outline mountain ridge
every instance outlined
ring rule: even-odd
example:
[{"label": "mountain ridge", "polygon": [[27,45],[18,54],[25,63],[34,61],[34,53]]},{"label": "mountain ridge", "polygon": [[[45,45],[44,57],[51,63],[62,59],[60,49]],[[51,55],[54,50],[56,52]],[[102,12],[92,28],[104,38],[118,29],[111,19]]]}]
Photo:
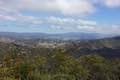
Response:
[{"label": "mountain ridge", "polygon": [[39,38],[52,39],[56,39],[71,40],[78,40],[76,39],[80,40],[84,40],[89,39],[87,40],[94,39],[98,39],[110,37],[114,37],[112,36],[110,36],[106,34],[92,33],[79,32],[75,32],[63,33],[52,34],[46,33],[24,33],[10,32],[0,32],[0,37],[4,37],[15,38],[32,38],[30,39],[34,38],[32,39],[36,38],[34,39]]}]

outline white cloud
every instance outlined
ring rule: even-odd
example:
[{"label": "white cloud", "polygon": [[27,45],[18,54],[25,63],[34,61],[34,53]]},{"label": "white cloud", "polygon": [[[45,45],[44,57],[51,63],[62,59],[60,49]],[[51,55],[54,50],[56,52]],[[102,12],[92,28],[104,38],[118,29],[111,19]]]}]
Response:
[{"label": "white cloud", "polygon": [[43,24],[42,23],[43,20],[36,17],[31,16],[27,16],[17,15],[18,16],[14,15],[0,15],[0,21],[4,21],[5,23],[5,21],[17,23],[21,23],[22,24],[27,23],[37,25]]},{"label": "white cloud", "polygon": [[42,25],[40,24],[51,26],[49,27],[54,26],[56,26],[56,28],[60,27],[58,28],[65,28],[63,29],[68,28],[76,28],[74,29],[78,28],[79,30],[78,26],[80,26],[84,28],[87,26],[90,27],[94,27],[98,24],[94,21],[85,20],[70,18],[63,18],[51,16],[52,17],[42,18],[43,19],[31,16],[21,16],[23,15],[16,16],[2,15],[0,15],[0,17],[2,20],[2,21],[6,20],[4,21],[11,21],[18,22],[22,24],[27,23],[34,25]]},{"label": "white cloud", "polygon": [[28,11],[33,11],[44,12],[59,13],[63,15],[68,15],[72,16],[79,15],[87,15],[93,13],[95,11],[95,7],[92,2],[93,1],[87,0],[0,0],[0,10],[4,9],[4,11],[9,12],[13,12]]},{"label": "white cloud", "polygon": [[15,18],[11,17],[13,16],[8,16],[0,15],[0,21],[5,21],[3,20],[8,21],[15,21]]},{"label": "white cloud", "polygon": [[22,14],[22,11],[38,12],[51,13],[53,15],[57,14],[61,16],[67,16],[65,17],[75,16],[80,17],[78,16],[88,15],[94,13],[96,10],[97,6],[93,5],[96,4],[101,4],[107,7],[112,8],[120,7],[120,0],[0,0],[0,21],[15,21],[21,23],[28,23],[32,25],[39,25],[39,26],[43,24],[44,25],[50,26],[50,27],[58,29],[74,29],[82,31],[91,32],[108,33],[120,33],[120,25],[109,25],[105,26],[101,24],[99,24],[95,21],[89,20],[78,19],[72,18],[67,18],[63,17],[63,18],[51,16],[52,17],[42,18],[42,19],[37,17],[31,16],[24,16],[19,14]]},{"label": "white cloud", "polygon": [[[31,11],[37,12],[52,13],[57,14],[55,13],[67,16],[69,15],[70,16],[79,16],[88,15],[94,13],[99,5],[99,4],[106,5],[104,6],[112,8],[116,7],[120,7],[120,0],[0,0],[0,14],[18,14],[23,12],[21,11],[29,11],[33,12]],[[95,5],[96,3],[97,5],[97,6]]]},{"label": "white cloud", "polygon": [[63,28],[72,28],[79,29],[78,25],[79,26],[82,26],[80,27],[85,28],[86,26],[90,27],[94,27],[98,24],[94,21],[86,20],[77,19],[69,18],[64,18],[54,17],[50,17],[46,19],[48,20],[44,21],[48,23],[46,24],[57,26],[60,28],[60,27]]},{"label": "white cloud", "polygon": [[120,7],[120,0],[106,0],[105,4],[109,7]]},{"label": "white cloud", "polygon": [[101,0],[97,2],[101,3],[103,5],[107,6],[109,8],[113,8],[120,7],[120,0]]},{"label": "white cloud", "polygon": [[52,25],[53,28],[60,29],[68,29],[68,30],[72,29],[70,30],[75,29],[76,31],[91,32],[95,32],[104,34],[119,35],[120,35],[120,25],[112,24],[107,25],[109,24],[100,24],[95,21],[89,20],[76,19],[66,18],[51,17],[47,19],[49,20],[47,21],[51,21],[47,23],[50,25]]},{"label": "white cloud", "polygon": [[70,18],[63,18],[51,16],[52,17],[42,18],[43,19],[31,16],[23,16],[21,15],[17,16],[1,15],[0,14],[0,19],[3,21],[14,21],[14,23],[19,23],[16,25],[21,25],[21,24],[23,25],[27,23],[31,25],[32,25],[33,29],[37,24],[39,27],[45,27],[40,25],[44,25],[49,26],[49,28],[61,29],[68,30],[74,30],[78,31],[91,32],[103,33],[108,34],[120,34],[120,25],[113,25],[115,24],[111,25],[106,25],[100,24],[95,21],[89,20],[78,19]]},{"label": "white cloud", "polygon": [[12,15],[20,13],[18,12],[19,10],[19,0],[0,0],[0,14],[12,14]]},{"label": "white cloud", "polygon": [[77,26],[77,28],[81,30],[81,29],[90,30],[92,30],[96,28],[92,26]]}]

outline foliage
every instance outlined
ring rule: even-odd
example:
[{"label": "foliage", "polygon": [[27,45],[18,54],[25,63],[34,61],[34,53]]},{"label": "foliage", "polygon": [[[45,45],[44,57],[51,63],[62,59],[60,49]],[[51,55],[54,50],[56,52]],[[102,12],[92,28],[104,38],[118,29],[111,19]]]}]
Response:
[{"label": "foliage", "polygon": [[[2,62],[0,68],[0,80],[120,80],[120,59],[112,59],[114,60],[106,59],[98,55],[85,55],[78,58],[71,56],[63,50],[61,49],[54,49],[49,55],[45,56],[44,56],[39,55],[35,56],[20,54],[16,54],[18,53],[13,51],[11,54],[11,52],[5,55],[1,61]],[[19,50],[18,52],[19,53]]]}]

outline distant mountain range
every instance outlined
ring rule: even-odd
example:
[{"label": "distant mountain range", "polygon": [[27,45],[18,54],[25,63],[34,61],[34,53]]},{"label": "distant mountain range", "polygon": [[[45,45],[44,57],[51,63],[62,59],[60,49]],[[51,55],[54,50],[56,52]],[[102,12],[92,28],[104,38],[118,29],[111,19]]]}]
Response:
[{"label": "distant mountain range", "polygon": [[89,39],[87,40],[94,39],[98,39],[108,37],[110,36],[108,35],[96,33],[86,33],[78,32],[80,33],[75,32],[77,33],[72,32],[68,33],[54,34],[40,33],[22,33],[8,32],[0,32],[0,37],[4,37],[5,39],[5,37],[15,39],[55,39],[70,40],[84,40]]}]

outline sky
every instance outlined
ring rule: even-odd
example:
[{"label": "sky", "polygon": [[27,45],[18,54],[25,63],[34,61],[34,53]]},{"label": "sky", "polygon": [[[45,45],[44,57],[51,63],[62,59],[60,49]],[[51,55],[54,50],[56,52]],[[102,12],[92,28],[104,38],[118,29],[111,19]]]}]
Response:
[{"label": "sky", "polygon": [[120,35],[120,0],[0,0],[0,31],[3,32],[32,32],[53,33],[58,33],[77,32],[96,33],[107,34],[111,34]]}]

